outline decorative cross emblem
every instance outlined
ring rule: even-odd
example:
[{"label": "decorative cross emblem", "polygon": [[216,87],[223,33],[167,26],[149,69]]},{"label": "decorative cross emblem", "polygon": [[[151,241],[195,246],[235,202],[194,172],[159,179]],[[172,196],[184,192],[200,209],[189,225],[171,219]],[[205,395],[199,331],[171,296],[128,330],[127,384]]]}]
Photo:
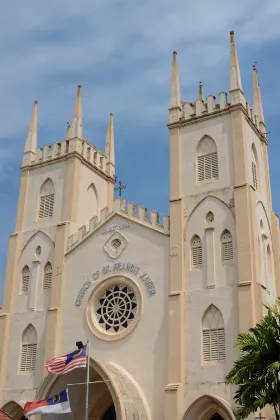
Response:
[{"label": "decorative cross emblem", "polygon": [[261,420],[266,418],[264,417],[262,417],[262,415],[260,411],[257,417],[254,418],[257,420]]},{"label": "decorative cross emblem", "polygon": [[[118,186],[113,189],[116,191],[118,191],[119,197],[121,197],[122,191],[123,190],[127,189],[126,188],[125,184],[124,186],[122,182],[123,181],[118,181]],[[116,176],[116,180],[117,182],[117,178]]]}]

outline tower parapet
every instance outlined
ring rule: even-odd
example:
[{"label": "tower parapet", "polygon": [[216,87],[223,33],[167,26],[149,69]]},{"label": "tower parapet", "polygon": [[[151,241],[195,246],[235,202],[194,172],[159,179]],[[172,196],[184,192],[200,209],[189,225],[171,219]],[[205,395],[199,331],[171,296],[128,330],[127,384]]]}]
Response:
[{"label": "tower parapet", "polygon": [[97,148],[91,144],[86,140],[86,139],[72,138],[74,139],[64,140],[60,142],[55,142],[51,145],[47,145],[43,148],[37,148],[35,151],[35,156],[29,155],[24,161],[21,168],[27,167],[31,167],[42,164],[46,162],[57,161],[58,159],[62,159],[74,153],[76,153],[82,157],[86,161],[94,167],[99,171],[103,172],[106,176],[110,175],[114,176],[114,171],[112,174],[112,167],[109,168],[109,162],[106,153],[101,151]]},{"label": "tower parapet", "polygon": [[229,112],[230,107],[241,106],[252,124],[263,136],[265,133],[265,126],[262,107],[260,92],[256,67],[253,68],[253,80],[254,102],[253,107],[247,102],[242,89],[241,77],[237,54],[234,31],[230,31],[230,89],[228,94],[224,91],[220,92],[217,99],[214,95],[210,95],[204,100],[204,87],[200,81],[199,86],[198,98],[194,102],[184,101],[181,98],[179,83],[178,58],[177,53],[173,53],[172,72],[170,100],[169,115],[169,125],[180,123],[192,122],[200,118],[210,118],[222,112]]},{"label": "tower parapet", "polygon": [[35,102],[25,147],[22,168],[28,168],[65,158],[72,154],[78,154],[83,160],[108,177],[115,179],[114,139],[113,113],[110,117],[108,128],[106,142],[106,148],[105,153],[94,146],[87,140],[82,137],[82,103],[81,84],[78,87],[74,112],[72,120],[72,125],[68,124],[66,138],[60,142],[45,145],[44,148],[37,148],[37,100]]}]

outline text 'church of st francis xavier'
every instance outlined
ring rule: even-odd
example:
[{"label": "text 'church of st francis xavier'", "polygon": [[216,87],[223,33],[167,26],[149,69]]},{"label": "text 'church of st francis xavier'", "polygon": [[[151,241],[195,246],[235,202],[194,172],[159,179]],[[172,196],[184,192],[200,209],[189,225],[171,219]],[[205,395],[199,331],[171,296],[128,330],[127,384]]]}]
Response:
[{"label": "text 'church of st francis xavier'", "polygon": [[[99,150],[82,136],[82,87],[78,88],[73,120],[64,140],[46,146],[42,149],[37,147],[37,102],[35,102],[24,150],[15,230],[10,237],[2,310],[0,317],[0,407],[15,420],[22,420],[24,402],[43,399],[63,390],[68,386],[73,419],[83,419],[85,414],[85,385],[70,385],[85,382],[85,369],[76,369],[62,376],[49,375],[44,367],[45,361],[73,351],[77,340],[90,341],[90,380],[89,413],[89,420],[234,420],[234,389],[226,385],[224,379],[239,354],[233,347],[238,333],[246,331],[258,321],[264,313],[263,303],[273,303],[280,292],[275,280],[279,278],[279,234],[278,219],[272,209],[266,130],[256,67],[253,68],[253,107],[247,102],[243,92],[233,30],[230,34],[230,90],[205,99],[202,84],[199,90],[199,97],[194,103],[182,101],[180,94],[177,54],[173,53],[173,60],[168,129],[170,134],[170,216],[161,216],[155,211],[147,212],[146,208],[114,197],[115,176],[114,128],[112,114],[109,120],[105,151]],[[64,414],[59,419],[71,419],[71,414]]]}]

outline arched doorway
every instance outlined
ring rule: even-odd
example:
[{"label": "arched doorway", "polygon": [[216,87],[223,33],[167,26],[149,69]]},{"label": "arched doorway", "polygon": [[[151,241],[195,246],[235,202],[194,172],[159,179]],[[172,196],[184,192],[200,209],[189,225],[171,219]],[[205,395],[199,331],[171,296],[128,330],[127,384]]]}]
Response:
[{"label": "arched doorway", "polygon": [[102,420],[116,420],[116,414],[114,405],[111,405],[106,412],[103,417]]},{"label": "arched doorway", "polygon": [[236,420],[232,410],[230,406],[226,401],[219,397],[214,395],[207,394],[200,397],[191,404],[184,415],[183,420],[191,420],[195,419],[198,420]]},{"label": "arched doorway", "polygon": [[[122,368],[111,362],[104,363],[90,358],[90,364],[89,407],[89,420],[132,420],[150,420],[151,417],[145,397],[136,381]],[[59,416],[59,420],[71,420],[71,418],[85,418],[86,386],[86,369],[76,369],[59,377],[50,374],[46,376],[37,392],[36,399],[41,400],[56,394],[68,388],[70,402],[72,413],[64,414]],[[47,415],[49,416],[41,416],[41,420],[57,420],[57,416]]]},{"label": "arched doorway", "polygon": [[[79,418],[83,419],[85,416],[86,388],[86,369],[76,369],[66,374],[58,377],[48,390],[47,397],[54,395],[67,388],[68,390],[72,414],[68,414],[60,415],[60,420],[67,420],[71,418]],[[90,368],[89,401],[89,418],[92,420],[117,420],[116,413],[114,404],[112,388],[109,381],[104,380],[98,371],[91,366]],[[55,420],[55,416],[47,415],[49,416],[42,416],[42,420]]]}]

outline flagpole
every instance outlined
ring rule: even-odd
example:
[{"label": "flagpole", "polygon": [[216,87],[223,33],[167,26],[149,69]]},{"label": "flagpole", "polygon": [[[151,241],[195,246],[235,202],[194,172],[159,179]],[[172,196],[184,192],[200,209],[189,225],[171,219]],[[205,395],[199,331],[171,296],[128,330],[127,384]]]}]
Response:
[{"label": "flagpole", "polygon": [[87,365],[86,382],[86,399],[85,416],[85,420],[88,420],[89,404],[89,379],[90,365],[89,361],[90,361],[89,357],[90,353],[90,349],[89,340],[87,340]]}]

